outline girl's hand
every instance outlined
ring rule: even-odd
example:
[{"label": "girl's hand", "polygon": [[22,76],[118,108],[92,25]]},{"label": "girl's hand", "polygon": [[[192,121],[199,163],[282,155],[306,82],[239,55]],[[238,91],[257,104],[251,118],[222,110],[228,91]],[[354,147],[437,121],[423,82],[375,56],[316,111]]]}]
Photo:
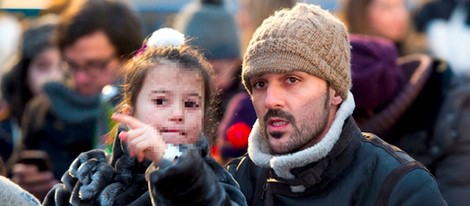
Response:
[{"label": "girl's hand", "polygon": [[131,116],[122,114],[118,114],[114,113],[111,118],[115,121],[127,125],[130,129],[127,131],[122,131],[118,136],[122,141],[126,142],[129,153],[131,157],[135,157],[140,163],[146,158],[154,162],[158,163],[162,157],[167,146],[166,144],[158,132],[153,126],[146,124],[135,118]]}]

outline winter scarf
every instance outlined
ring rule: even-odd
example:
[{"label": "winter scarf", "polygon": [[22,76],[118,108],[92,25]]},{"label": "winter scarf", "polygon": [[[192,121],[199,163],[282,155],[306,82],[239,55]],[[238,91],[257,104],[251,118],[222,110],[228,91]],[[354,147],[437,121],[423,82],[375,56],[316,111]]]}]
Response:
[{"label": "winter scarf", "polygon": [[49,99],[51,104],[51,108],[54,114],[55,114],[61,119],[67,122],[72,123],[76,123],[81,122],[99,117],[103,113],[102,109],[100,105],[100,95],[90,96],[84,96],[72,90],[64,84],[57,82],[49,82],[44,84],[44,91]]}]

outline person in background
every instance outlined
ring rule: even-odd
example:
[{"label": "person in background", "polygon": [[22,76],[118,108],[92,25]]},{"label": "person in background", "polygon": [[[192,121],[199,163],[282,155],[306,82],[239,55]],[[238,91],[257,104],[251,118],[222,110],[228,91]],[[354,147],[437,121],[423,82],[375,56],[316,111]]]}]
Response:
[{"label": "person in background", "polygon": [[470,169],[467,163],[470,159],[470,130],[468,126],[470,122],[470,86],[462,84],[448,68],[444,67],[435,68],[431,58],[424,54],[416,54],[399,57],[397,49],[393,43],[386,39],[368,36],[356,35],[351,35],[352,57],[351,63],[352,77],[352,92],[357,105],[353,115],[362,131],[378,134],[386,141],[399,147],[408,153],[414,158],[424,164],[435,177],[441,192],[449,205],[466,205],[470,200],[468,195],[470,191],[470,177],[467,175]]},{"label": "person in background", "polygon": [[426,42],[425,38],[417,33],[410,19],[411,13],[408,9],[406,4],[406,0],[346,0],[340,13],[342,16],[350,34],[360,34],[380,37],[388,39],[394,42],[399,49],[400,55],[404,55],[414,53],[419,53],[424,51],[426,46]]},{"label": "person in background", "polygon": [[[21,37],[22,27],[18,19],[14,16],[8,13],[9,12],[0,11],[0,29],[2,32],[2,38],[0,38],[0,82],[2,76],[6,73],[13,63],[13,59],[14,59],[17,52],[19,42]],[[2,96],[0,91],[0,116],[8,116],[8,104]]]},{"label": "person in background", "polygon": [[351,91],[350,45],[345,25],[330,13],[315,5],[299,3],[292,8],[280,11],[265,20],[255,32],[244,57],[242,76],[243,82],[251,97],[258,119],[251,130],[247,154],[230,162],[228,168],[240,185],[249,205],[441,205],[446,205],[434,178],[424,166],[396,147],[388,144],[373,134],[361,133],[352,116],[355,105]]},{"label": "person in background", "polygon": [[[249,94],[244,90],[239,92],[229,100],[227,108],[219,125],[218,130],[217,143],[216,147],[220,157],[220,161],[223,165],[232,158],[241,156],[247,152],[248,136],[256,119],[256,115]],[[261,24],[263,20],[271,15],[276,11],[285,8],[291,8],[295,5],[296,1],[292,0],[240,0],[240,8],[237,14],[237,22],[241,32],[241,40],[242,56],[253,34],[257,27]]]},{"label": "person in background", "polygon": [[447,61],[450,66],[457,75],[468,82],[470,81],[470,60],[469,56],[470,48],[470,2],[467,0],[437,0],[428,2],[419,9],[414,17],[414,21],[417,26],[418,31],[425,35],[427,39],[427,52]]},{"label": "person in background", "polygon": [[243,56],[255,30],[260,26],[264,19],[272,15],[276,11],[285,8],[292,8],[296,4],[297,0],[239,0],[239,9],[236,15],[238,25],[240,29],[241,35],[241,56]]},{"label": "person in background", "polygon": [[54,38],[56,44],[63,58],[64,66],[70,74],[70,81],[66,83],[46,83],[43,88],[45,94],[35,97],[28,105],[24,113],[22,125],[23,136],[21,147],[16,149],[15,153],[20,154],[22,150],[42,150],[48,153],[53,164],[53,175],[47,175],[34,165],[16,164],[12,167],[12,179],[21,186],[42,199],[55,181],[61,177],[75,158],[82,152],[104,145],[102,135],[106,131],[101,131],[99,126],[101,121],[110,121],[107,111],[114,99],[108,101],[107,94],[103,94],[107,85],[119,84],[121,76],[121,64],[131,57],[133,52],[140,47],[143,37],[140,22],[135,13],[124,4],[116,1],[98,0],[91,1],[73,1],[66,10],[61,14]]},{"label": "person in background", "polygon": [[4,114],[0,120],[0,154],[7,163],[15,147],[21,138],[20,125],[26,104],[35,96],[43,93],[42,86],[45,82],[52,81],[63,81],[66,75],[64,70],[61,66],[61,57],[58,48],[55,47],[51,39],[53,32],[57,24],[57,19],[53,16],[45,16],[43,17],[25,22],[26,28],[22,35],[19,54],[16,62],[10,70],[2,77],[1,86],[1,90],[4,99],[9,105],[0,113]]},{"label": "person in background", "polygon": [[178,13],[174,20],[173,27],[177,30],[191,37],[189,44],[199,49],[209,61],[213,68],[215,73],[215,84],[218,91],[220,91],[220,103],[216,118],[220,121],[226,109],[229,99],[244,88],[240,84],[239,78],[241,62],[240,57],[240,45],[239,32],[235,20],[234,15],[227,10],[223,0],[193,0]]},{"label": "person in background", "polygon": [[120,114],[114,114],[112,118],[120,124],[121,128],[114,143],[113,151],[108,157],[103,150],[93,150],[81,154],[74,162],[63,178],[63,183],[56,186],[47,196],[44,205],[80,205],[84,204],[97,205],[246,205],[246,201],[238,185],[227,171],[208,155],[209,144],[213,141],[211,118],[213,114],[211,101],[213,87],[211,83],[212,74],[211,67],[201,54],[187,45],[184,35],[172,29],[164,28],[154,32],[134,58],[126,65],[124,73],[123,100],[119,107]]}]

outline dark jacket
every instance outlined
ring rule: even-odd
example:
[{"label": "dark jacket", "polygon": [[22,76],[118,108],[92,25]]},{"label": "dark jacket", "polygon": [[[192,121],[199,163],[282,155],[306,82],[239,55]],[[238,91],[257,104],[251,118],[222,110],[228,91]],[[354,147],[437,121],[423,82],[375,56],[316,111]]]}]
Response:
[{"label": "dark jacket", "polygon": [[[250,137],[250,143],[248,154],[229,163],[228,168],[240,185],[249,205],[356,205],[446,205],[434,179],[427,169],[398,148],[389,145],[374,135],[361,132],[351,117],[338,118],[338,114],[327,136],[337,133],[339,137],[330,150],[323,156],[318,156],[319,150],[326,148],[321,144],[326,138],[312,147],[292,154],[275,156],[270,155],[266,146],[259,132],[259,125],[255,124]],[[345,121],[338,126],[334,126],[336,121]]]},{"label": "dark jacket", "polygon": [[440,189],[443,195],[446,199],[449,205],[467,205],[470,201],[470,165],[467,163],[470,162],[470,84],[454,90],[448,93],[446,100],[440,110],[433,128],[432,137],[422,140],[427,147],[427,150],[415,151],[416,159],[422,161],[430,170],[436,178]]},{"label": "dark jacket", "polygon": [[0,156],[6,163],[9,160],[17,143],[18,142],[15,141],[20,139],[20,129],[17,120],[13,117],[11,116],[0,121]]},{"label": "dark jacket", "polygon": [[125,145],[121,145],[120,139],[116,137],[112,154],[107,156],[103,150],[93,150],[81,154],[74,162],[62,178],[63,183],[57,185],[49,192],[42,205],[153,205],[190,205],[246,205],[246,201],[238,185],[230,174],[221,166],[208,156],[208,146],[206,141],[201,141],[195,149],[188,149],[171,165],[162,169],[148,161],[140,163],[129,156]]},{"label": "dark jacket", "polygon": [[82,152],[87,151],[93,148],[93,141],[95,141],[97,120],[102,114],[102,109],[100,105],[100,95],[85,97],[71,90],[63,84],[51,82],[45,84],[44,88],[45,94],[34,98],[28,105],[25,111],[22,124],[23,139],[24,149],[42,150],[48,153],[54,165],[53,171],[56,178],[59,179],[76,157]]},{"label": "dark jacket", "polygon": [[[470,167],[469,163],[470,157],[470,85],[455,75],[445,62],[434,58],[430,66],[422,67],[424,72],[419,72],[420,68],[404,67],[409,75],[405,88],[385,107],[367,119],[356,118],[359,127],[364,131],[371,132],[377,134],[384,140],[389,143],[397,146],[424,165],[435,176],[442,193],[449,205],[467,205],[470,200],[470,186]],[[404,65],[410,66],[410,63]]]}]

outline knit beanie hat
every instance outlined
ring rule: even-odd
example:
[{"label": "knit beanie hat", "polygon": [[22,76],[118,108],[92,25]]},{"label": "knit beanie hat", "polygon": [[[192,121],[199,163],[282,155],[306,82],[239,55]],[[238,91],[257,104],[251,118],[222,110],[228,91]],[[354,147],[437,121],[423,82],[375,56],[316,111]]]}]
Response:
[{"label": "knit beanie hat", "polygon": [[351,86],[350,65],[350,46],[345,26],[338,19],[328,12],[315,5],[311,5],[303,3],[298,3],[295,7],[290,10],[285,9],[277,12],[272,16],[263,21],[262,25],[256,30],[250,42],[244,57],[243,62],[242,76],[244,85],[250,94],[252,89],[249,80],[256,75],[268,72],[271,73],[286,73],[296,71],[302,71],[325,80],[329,82],[332,88],[345,100]]},{"label": "knit beanie hat", "polygon": [[381,38],[362,35],[350,35],[351,48],[351,61],[352,79],[353,85],[351,90],[354,95],[357,109],[366,111],[373,110],[377,110],[382,108],[395,97],[398,92],[403,88],[405,82],[405,78],[402,70],[397,62],[398,56],[398,51],[395,45],[389,40]]},{"label": "knit beanie hat", "polygon": [[188,43],[192,46],[198,48],[208,60],[217,59],[231,59],[240,58],[240,42],[238,28],[233,15],[224,7],[223,0],[195,0],[187,6],[175,17],[174,28],[187,35],[190,39]]}]

